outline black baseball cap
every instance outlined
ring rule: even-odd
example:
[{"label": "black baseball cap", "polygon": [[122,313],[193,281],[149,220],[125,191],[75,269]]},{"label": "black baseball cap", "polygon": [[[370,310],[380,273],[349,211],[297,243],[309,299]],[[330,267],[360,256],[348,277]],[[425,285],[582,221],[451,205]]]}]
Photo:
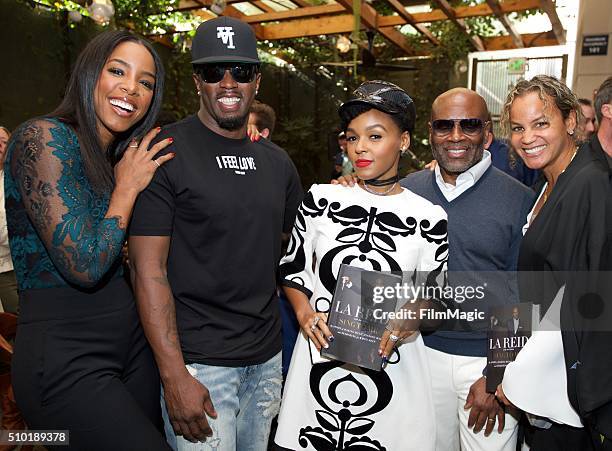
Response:
[{"label": "black baseball cap", "polygon": [[392,83],[379,80],[363,82],[352,94],[352,98],[340,106],[339,113],[341,117],[349,106],[357,104],[367,105],[386,113],[391,114],[398,114],[403,115],[408,127],[408,130],[411,134],[415,126],[416,114],[416,109],[413,101],[409,95],[400,87]]},{"label": "black baseball cap", "polygon": [[257,55],[256,38],[250,25],[232,17],[221,16],[215,19],[207,20],[198,26],[195,37],[193,38],[191,51],[192,57],[192,64],[203,64],[219,62],[261,63]]}]

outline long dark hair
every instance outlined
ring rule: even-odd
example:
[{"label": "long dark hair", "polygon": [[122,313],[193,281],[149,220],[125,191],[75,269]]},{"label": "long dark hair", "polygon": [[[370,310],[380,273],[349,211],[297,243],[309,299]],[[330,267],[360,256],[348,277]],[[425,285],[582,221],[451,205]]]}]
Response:
[{"label": "long dark hair", "polygon": [[[97,191],[112,191],[114,182],[112,164],[118,160],[132,138],[139,137],[152,128],[161,109],[165,73],[160,57],[148,41],[124,30],[102,32],[90,41],[78,57],[69,80],[64,98],[58,107],[48,115],[73,126],[79,138],[81,156],[86,174],[93,188]],[[107,150],[102,148],[97,127],[97,117],[94,105],[94,91],[103,68],[114,49],[123,42],[133,42],[143,45],[150,53],[155,63],[156,77],[151,105],[145,115],[131,128],[117,137]]]}]

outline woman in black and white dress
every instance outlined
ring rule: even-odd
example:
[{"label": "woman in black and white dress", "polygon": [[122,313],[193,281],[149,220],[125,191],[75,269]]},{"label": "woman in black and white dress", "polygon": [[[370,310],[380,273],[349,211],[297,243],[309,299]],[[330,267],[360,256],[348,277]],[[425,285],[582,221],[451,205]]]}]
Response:
[{"label": "woman in black and white dress", "polygon": [[408,149],[415,118],[415,108],[411,98],[400,88],[390,83],[374,81],[364,83],[355,91],[353,99],[341,106],[340,113],[347,139],[348,154],[362,182],[348,189],[338,185],[314,185],[307,194],[299,210],[289,246],[280,268],[284,289],[296,313],[302,332],[298,337],[287,378],[275,441],[281,448],[319,450],[327,449],[348,450],[361,445],[373,450],[434,450],[436,428],[425,348],[420,334],[401,330],[395,326],[382,337],[379,351],[385,364],[380,372],[333,360],[312,363],[322,358],[311,353],[308,338],[320,349],[333,339],[325,324],[340,264],[347,264],[369,270],[410,272],[419,271],[433,278],[445,271],[448,251],[446,214],[442,209],[399,185],[398,167],[401,154]]}]

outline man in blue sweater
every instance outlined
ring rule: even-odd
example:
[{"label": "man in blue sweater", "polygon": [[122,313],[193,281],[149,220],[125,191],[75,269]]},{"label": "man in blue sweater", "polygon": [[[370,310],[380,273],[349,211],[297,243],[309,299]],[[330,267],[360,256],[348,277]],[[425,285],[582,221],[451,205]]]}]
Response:
[{"label": "man in blue sweater", "polygon": [[[430,141],[434,158],[439,162],[433,173],[428,169],[411,174],[402,181],[402,186],[443,207],[448,215],[449,258],[448,270],[473,275],[475,281],[479,274],[504,274],[515,270],[523,226],[533,200],[533,192],[519,182],[491,165],[491,155],[487,150],[493,139],[486,103],[483,98],[473,91],[460,87],[441,94],[433,103],[430,126]],[[486,320],[440,330],[424,337],[432,374],[433,397],[437,420],[436,448],[441,451],[465,450],[474,451],[513,451],[516,446],[516,420],[504,411],[493,395],[485,392],[486,380],[483,374],[486,364],[487,345],[486,330],[488,324]],[[509,285],[501,282],[482,300],[466,301],[458,305],[463,311],[486,310],[491,305],[517,301]],[[497,424],[497,431],[491,434]]]}]

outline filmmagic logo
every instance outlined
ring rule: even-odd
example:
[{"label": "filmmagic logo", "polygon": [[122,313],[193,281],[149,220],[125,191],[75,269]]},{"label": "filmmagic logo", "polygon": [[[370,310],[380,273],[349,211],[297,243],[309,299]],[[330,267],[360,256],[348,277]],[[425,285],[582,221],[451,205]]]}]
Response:
[{"label": "filmmagic logo", "polygon": [[233,31],[233,27],[217,27],[217,38],[222,40],[223,44],[225,44],[228,49],[235,49],[233,41],[233,37],[235,33]]},{"label": "filmmagic logo", "polygon": [[433,309],[428,309],[412,310],[408,308],[403,308],[397,311],[386,312],[381,309],[373,309],[373,317],[377,320],[382,320],[386,321],[397,320],[461,320],[471,322],[477,320],[486,320],[485,313],[486,312],[475,309],[468,311],[458,310],[460,309],[440,311]]}]

